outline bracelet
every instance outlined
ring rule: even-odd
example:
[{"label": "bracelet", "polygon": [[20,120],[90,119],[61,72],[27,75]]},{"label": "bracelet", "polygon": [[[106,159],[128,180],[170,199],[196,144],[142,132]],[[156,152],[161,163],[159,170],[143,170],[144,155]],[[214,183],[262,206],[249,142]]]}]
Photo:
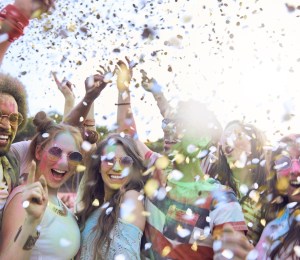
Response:
[{"label": "bracelet", "polygon": [[1,33],[5,33],[8,34],[8,42],[12,42],[16,40],[21,36],[24,34],[23,31],[25,27],[29,24],[29,19],[23,15],[19,9],[16,6],[12,5],[7,5],[5,8],[0,11],[0,25]]},{"label": "bracelet", "polygon": [[130,105],[132,103],[128,102],[130,103],[115,103],[116,106],[121,105]]},{"label": "bracelet", "polygon": [[95,120],[93,119],[85,119],[83,123],[84,126],[87,127],[94,127],[95,125]]}]

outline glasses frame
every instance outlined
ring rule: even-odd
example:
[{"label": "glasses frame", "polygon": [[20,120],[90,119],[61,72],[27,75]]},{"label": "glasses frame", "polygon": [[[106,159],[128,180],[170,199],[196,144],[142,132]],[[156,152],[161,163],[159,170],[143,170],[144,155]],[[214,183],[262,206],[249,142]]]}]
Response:
[{"label": "glasses frame", "polygon": [[[49,161],[56,162],[61,159],[63,154],[64,154],[63,150],[60,147],[56,146],[51,146],[47,151]],[[72,164],[78,165],[79,164],[83,161],[83,156],[80,152],[76,151],[72,152],[70,152],[66,154],[67,156],[68,162]],[[73,154],[79,154],[81,156],[81,160],[74,160],[69,157]],[[51,153],[51,151],[53,148],[61,150],[60,151],[60,155],[59,156],[55,155],[57,154]]]},{"label": "glasses frame", "polygon": [[280,168],[276,169],[276,166],[278,166],[282,164],[283,163],[279,163],[279,159],[275,160],[274,162],[275,166],[275,170],[278,171],[290,170],[291,169],[293,164],[291,163],[296,162],[298,162],[300,165],[300,157],[297,159],[293,159],[286,155],[281,155],[280,158],[287,158],[288,165],[284,166]]},{"label": "glasses frame", "polygon": [[[21,113],[17,112],[19,113],[12,113],[8,115],[1,114],[3,113],[0,110],[0,120],[3,120],[3,118],[7,118],[10,124],[10,125],[14,126],[18,126],[21,125],[24,119]],[[11,117],[12,116],[17,116],[17,121],[15,122],[10,119]]]},{"label": "glasses frame", "polygon": [[[105,156],[101,157],[101,162],[106,164],[110,166],[114,166],[118,159],[118,161],[119,165],[124,168],[129,167],[131,167],[132,166],[134,162],[132,158],[133,157],[131,157],[127,155],[125,156],[120,157],[116,157],[110,158],[110,159]],[[122,163],[122,159],[124,159],[125,158],[130,158],[130,164],[126,164]]]}]

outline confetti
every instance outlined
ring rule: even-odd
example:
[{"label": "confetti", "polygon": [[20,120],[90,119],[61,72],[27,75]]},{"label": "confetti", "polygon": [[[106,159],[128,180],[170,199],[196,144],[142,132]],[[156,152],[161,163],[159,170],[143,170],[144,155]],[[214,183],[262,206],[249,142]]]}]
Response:
[{"label": "confetti", "polygon": [[31,203],[27,200],[25,200],[24,202],[23,200],[22,206],[24,209],[28,208],[30,204]]}]

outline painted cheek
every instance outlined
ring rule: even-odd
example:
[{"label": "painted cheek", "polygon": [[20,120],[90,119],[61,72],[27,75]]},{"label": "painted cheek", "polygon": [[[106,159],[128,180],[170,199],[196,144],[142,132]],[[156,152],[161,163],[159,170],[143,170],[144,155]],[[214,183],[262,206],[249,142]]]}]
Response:
[{"label": "painted cheek", "polygon": [[280,177],[288,177],[290,174],[291,170],[290,169],[286,169],[286,170],[277,171],[277,176]]}]

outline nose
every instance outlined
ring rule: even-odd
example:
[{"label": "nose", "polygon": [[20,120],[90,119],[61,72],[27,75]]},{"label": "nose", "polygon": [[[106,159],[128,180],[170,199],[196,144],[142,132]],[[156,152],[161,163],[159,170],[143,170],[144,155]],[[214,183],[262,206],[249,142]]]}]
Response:
[{"label": "nose", "polygon": [[68,158],[67,154],[63,153],[62,155],[57,162],[57,166],[58,165],[61,167],[68,167]]},{"label": "nose", "polygon": [[300,164],[299,160],[294,160],[292,161],[291,174],[297,175],[300,175]]},{"label": "nose", "polygon": [[10,130],[11,128],[11,127],[8,117],[1,117],[0,120],[0,128],[7,130]]},{"label": "nose", "polygon": [[113,171],[118,172],[120,172],[122,169],[121,164],[120,166],[119,160],[116,160],[113,166]]}]

